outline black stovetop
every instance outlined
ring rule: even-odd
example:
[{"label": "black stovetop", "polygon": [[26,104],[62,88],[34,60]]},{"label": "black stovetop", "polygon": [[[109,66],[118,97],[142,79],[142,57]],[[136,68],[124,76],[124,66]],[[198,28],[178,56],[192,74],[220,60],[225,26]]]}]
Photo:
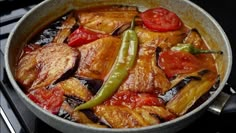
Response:
[{"label": "black stovetop", "polygon": [[[8,35],[11,30],[19,19],[27,12],[36,4],[42,0],[0,0],[0,49],[1,47],[0,56],[0,111],[1,115],[0,120],[0,133],[60,133],[55,129],[54,129],[37,118],[33,113],[29,111],[26,107],[21,101],[17,95],[9,82],[4,69],[4,63],[3,59],[4,53],[4,49]],[[233,53],[236,53],[236,38],[234,37],[236,29],[236,18],[233,14],[236,10],[233,3],[233,0],[228,0],[224,2],[220,1],[212,0],[190,0],[197,4],[204,9],[214,17],[219,23],[222,27],[226,33],[230,41]],[[230,130],[228,129],[234,129],[234,124],[236,120],[231,119],[232,123],[224,121],[222,117],[213,114],[209,112],[207,112],[193,123],[189,126],[178,133],[198,132],[219,133],[225,132]],[[236,70],[232,69],[231,75],[228,80],[229,85],[236,89],[236,82],[232,79],[236,79]],[[232,93],[231,87],[226,87],[223,91],[227,93]],[[233,64],[233,68],[236,68],[235,64]]]}]

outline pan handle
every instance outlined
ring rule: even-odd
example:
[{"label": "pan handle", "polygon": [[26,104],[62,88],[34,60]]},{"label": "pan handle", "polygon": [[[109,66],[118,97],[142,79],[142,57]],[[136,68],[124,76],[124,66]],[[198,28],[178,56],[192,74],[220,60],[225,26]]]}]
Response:
[{"label": "pan handle", "polygon": [[234,95],[233,93],[225,104],[221,112],[221,115],[224,115],[222,116],[226,115],[235,114],[236,112],[236,95],[234,92]]},{"label": "pan handle", "polygon": [[[236,115],[236,94],[234,91],[231,95],[224,92],[221,92],[216,98],[213,103],[209,106],[208,110],[213,113],[219,115],[223,117],[226,116],[232,115]],[[228,87],[228,89],[233,90],[231,86],[227,83],[226,83],[225,87]]]}]

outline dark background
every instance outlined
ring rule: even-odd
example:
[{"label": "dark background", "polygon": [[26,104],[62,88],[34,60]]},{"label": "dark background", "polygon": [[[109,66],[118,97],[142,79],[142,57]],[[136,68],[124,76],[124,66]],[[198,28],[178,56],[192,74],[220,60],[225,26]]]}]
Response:
[{"label": "dark background", "polygon": [[226,34],[227,35],[231,45],[233,56],[233,65],[231,74],[229,78],[228,83],[234,88],[236,88],[236,69],[233,68],[236,68],[236,61],[235,57],[236,53],[236,14],[236,8],[234,0],[190,0],[195,3],[201,7],[216,19],[216,20],[221,26],[224,30]]},{"label": "dark background", "polygon": [[[233,65],[232,70],[230,76],[228,80],[229,85],[233,87],[234,88],[236,88],[236,82],[234,82],[234,79],[236,79],[236,66],[236,61],[235,57],[236,47],[235,45],[236,41],[236,14],[236,7],[233,2],[235,1],[233,0],[223,0],[225,1],[219,0],[189,0],[191,1],[198,5],[210,14],[210,15],[214,17],[224,30],[230,42],[232,48],[233,58]],[[217,133],[222,133],[235,132],[236,126],[236,121],[235,117],[226,118],[222,116],[217,116],[209,112],[206,112],[201,118],[196,121],[186,128],[180,131],[180,133],[198,132]],[[29,5],[34,5],[42,1],[43,0],[0,0],[0,15],[7,14],[11,12],[13,10],[19,8],[25,7]],[[39,120],[38,121],[38,125],[39,125],[36,130],[40,133],[42,132],[49,133],[57,132],[56,130],[52,129],[43,123]]]}]

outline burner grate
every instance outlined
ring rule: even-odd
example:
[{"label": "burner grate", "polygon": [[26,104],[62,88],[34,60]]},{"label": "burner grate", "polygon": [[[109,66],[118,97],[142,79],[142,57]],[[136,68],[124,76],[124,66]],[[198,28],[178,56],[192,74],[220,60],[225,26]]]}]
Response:
[{"label": "burner grate", "polygon": [[[0,106],[1,110],[0,110],[2,115],[0,116],[1,124],[0,132],[7,133],[7,132],[12,133],[33,133],[40,132],[60,133],[56,130],[55,130],[43,122],[34,115],[22,102],[11,85],[7,77],[4,67],[4,55],[5,47],[7,40],[8,37],[11,31],[14,27],[20,18],[30,10],[35,5],[29,5],[25,6],[22,6],[25,8],[18,8],[11,11],[6,11],[5,13],[1,12],[0,17],[0,72],[0,99],[1,103]],[[2,7],[1,0],[0,2],[0,7]],[[17,0],[15,0],[16,3]]]}]

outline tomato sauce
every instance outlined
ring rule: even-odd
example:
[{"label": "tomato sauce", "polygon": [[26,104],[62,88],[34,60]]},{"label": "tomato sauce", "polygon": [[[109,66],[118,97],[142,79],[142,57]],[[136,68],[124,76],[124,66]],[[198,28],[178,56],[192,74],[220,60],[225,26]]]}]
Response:
[{"label": "tomato sauce", "polygon": [[164,101],[159,98],[156,97],[158,96],[152,93],[140,93],[129,91],[121,91],[119,92],[118,92],[114,95],[108,100],[103,104],[108,105],[112,105],[121,106],[121,105],[133,108],[137,107],[148,106],[160,106],[164,105]]}]

